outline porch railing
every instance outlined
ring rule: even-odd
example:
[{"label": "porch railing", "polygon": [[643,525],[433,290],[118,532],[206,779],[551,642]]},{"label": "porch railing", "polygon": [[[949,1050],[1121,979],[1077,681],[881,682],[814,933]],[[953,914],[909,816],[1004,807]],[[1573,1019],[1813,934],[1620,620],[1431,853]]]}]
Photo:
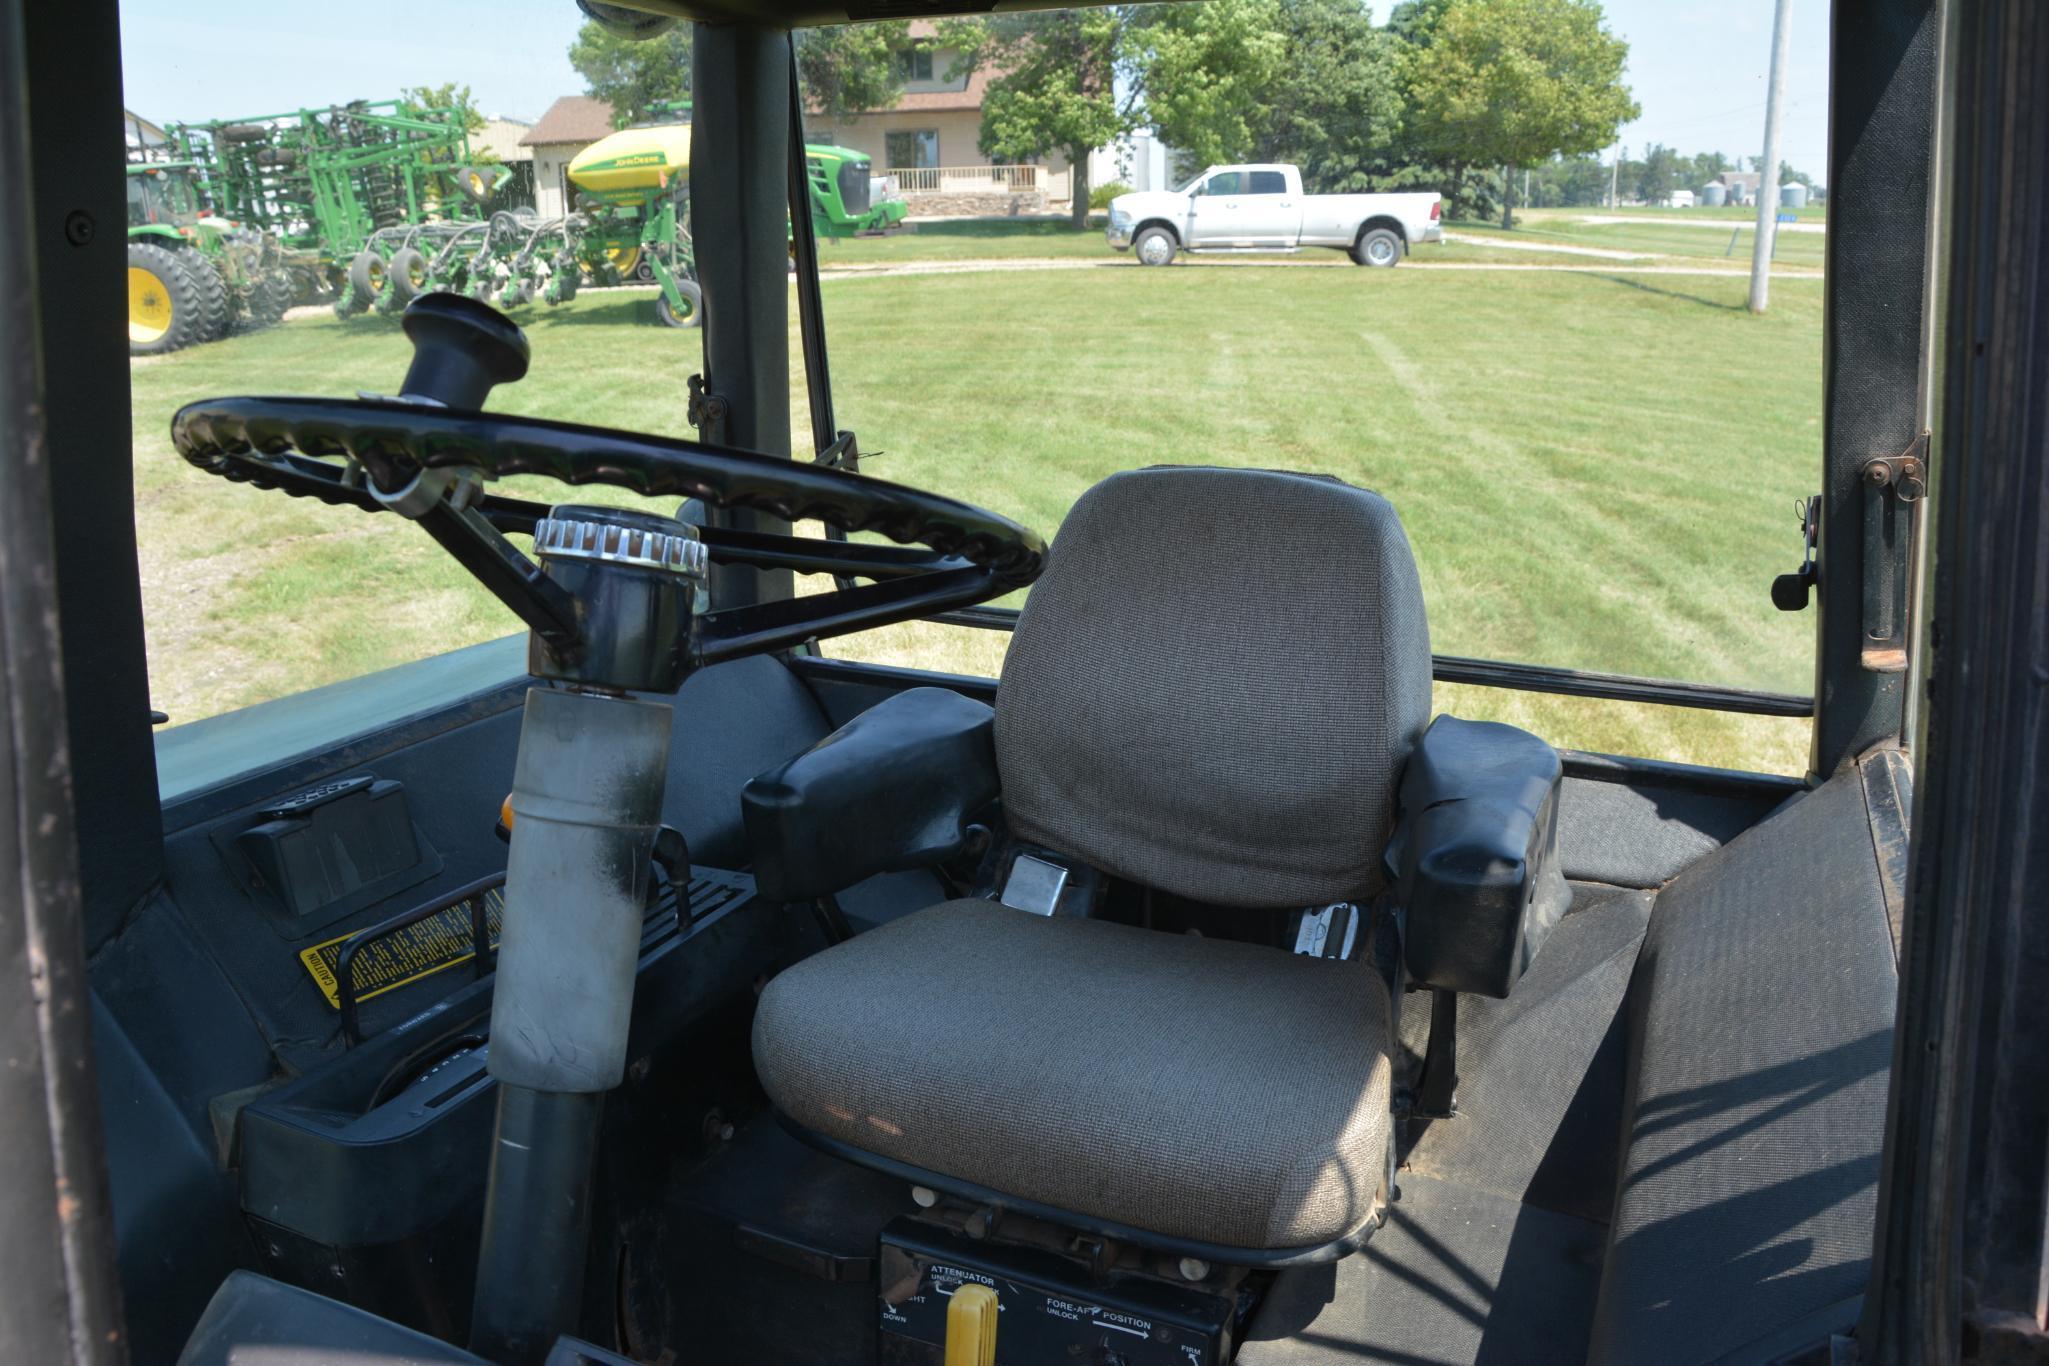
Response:
[{"label": "porch railing", "polygon": [[885,174],[896,178],[903,193],[943,194],[1024,193],[1050,188],[1050,178],[1044,174],[1044,168],[1034,165],[988,165],[957,167],[889,168]]}]

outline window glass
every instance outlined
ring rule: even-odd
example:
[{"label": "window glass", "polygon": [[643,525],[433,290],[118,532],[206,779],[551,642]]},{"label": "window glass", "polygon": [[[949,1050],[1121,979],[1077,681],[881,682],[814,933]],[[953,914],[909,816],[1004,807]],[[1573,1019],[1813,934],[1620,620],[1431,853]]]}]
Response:
[{"label": "window glass", "polygon": [[899,73],[905,81],[929,81],[933,79],[934,70],[932,49],[928,46],[922,45],[902,50],[898,53]]},{"label": "window glass", "polygon": [[939,133],[935,130],[904,130],[888,132],[885,136],[886,158],[891,169],[926,169],[939,167]]},{"label": "window glass", "polygon": [[[1818,481],[1822,278],[1826,232],[1826,15],[1795,10],[1775,255],[1768,312],[1744,309],[1762,177],[1754,158],[1763,114],[1728,93],[1764,76],[1769,44],[1702,1],[1615,0],[1597,11],[1602,41],[1584,43],[1570,139],[1534,158],[1474,151],[1470,72],[1511,73],[1495,4],[1440,0],[1367,10],[1281,0],[1241,26],[1205,24],[1205,5],[991,15],[854,34],[825,28],[799,34],[838,423],[858,433],[869,473],[988,505],[1051,536],[1081,492],[1117,469],[1191,460],[1328,473],[1387,495],[1408,528],[1439,653],[1799,693],[1811,689],[1813,617],[1771,610],[1768,582],[1800,561],[1794,506]],[[690,25],[643,45],[601,39],[573,8],[452,0],[416,14],[409,49],[440,54],[430,90],[405,84],[382,51],[335,48],[319,10],[260,7],[226,30],[174,0],[123,0],[128,147],[135,158],[199,162],[200,201],[276,250],[282,273],[256,291],[214,256],[234,318],[211,339],[165,349],[136,310],[160,295],[130,288],[138,523],[154,702],[180,722],[509,633],[517,623],[414,527],[225,484],[184,466],[166,437],[174,410],[207,394],[391,392],[409,356],[390,297],[365,311],[351,272],[371,250],[380,292],[392,251],[504,214],[552,234],[592,196],[570,168],[617,124],[677,124],[688,89]],[[643,233],[638,219],[449,281],[503,305],[529,332],[534,368],[492,400],[503,411],[685,435],[685,383],[702,365],[700,332],[658,322],[658,275],[689,279],[688,221]],[[1284,259],[1176,240],[1172,264],[1140,265],[1139,243],[1105,240],[1112,197],[1200,183],[1208,166],[1295,164],[1309,196],[1383,195],[1408,239],[1378,259],[1345,221]],[[310,176],[316,134],[368,148],[424,114],[461,124],[357,188],[367,230],[320,221],[285,181]],[[998,668],[1006,636],[922,623],[828,648],[980,672]],[[1710,722],[1651,708],[1673,723],[1575,731],[1602,746],[1678,758]],[[1272,173],[1230,170],[1205,184],[1255,217]],[[1278,245],[1325,219],[1312,199],[1289,221],[1234,228]],[[1568,703],[1515,697],[1529,720],[1571,726]],[[792,429],[809,444],[792,314]],[[505,168],[476,203],[455,168]],[[191,81],[193,70],[235,70],[235,83]]]},{"label": "window glass", "polygon": [[1249,173],[1250,179],[1248,193],[1254,195],[1283,194],[1287,192],[1286,178],[1282,173],[1275,171],[1253,171]]},{"label": "window glass", "polygon": [[[451,0],[407,13],[405,46],[431,58],[397,65],[380,45],[334,44],[333,11],[301,5],[238,6],[231,26],[180,0],[122,0],[128,155],[162,172],[129,180],[130,216],[192,229],[131,242],[129,285],[135,508],[152,703],[179,724],[516,633],[521,624],[414,525],[229,483],[189,467],[170,446],[171,415],[186,402],[224,394],[390,394],[402,383],[410,355],[393,294],[369,300],[351,292],[351,271],[366,250],[376,254],[375,284],[390,288],[392,257],[408,247],[436,260],[436,284],[480,293],[524,327],[533,351],[528,377],[493,394],[492,409],[684,436],[687,376],[702,369],[702,332],[658,321],[655,264],[689,282],[688,221],[663,226],[664,187],[687,163],[687,136],[634,129],[651,167],[622,191],[627,205],[586,211],[573,237],[565,220],[589,189],[572,169],[578,156],[629,122],[676,126],[689,90],[689,26],[648,45],[603,39],[572,5]],[[563,502],[552,480],[509,480],[502,492]],[[348,215],[313,208],[314,182],[325,191],[347,184]],[[461,167],[479,170],[480,196],[465,188]],[[489,252],[479,252],[494,214],[503,216]],[[203,205],[231,224],[191,221]],[[232,80],[193,80],[198,71],[233,72]],[[601,500],[638,501],[608,488]]]},{"label": "window glass", "polygon": [[[1252,36],[1203,26],[1204,4],[1149,7],[1114,29],[1057,10],[968,21],[983,58],[969,83],[981,100],[947,161],[1042,162],[1026,193],[918,197],[916,233],[830,243],[823,251],[837,421],[859,433],[870,473],[988,505],[1051,536],[1078,495],[1115,470],[1189,461],[1322,472],[1383,493],[1402,516],[1423,583],[1437,653],[1796,694],[1812,691],[1814,616],[1774,611],[1768,585],[1801,560],[1796,504],[1820,479],[1822,276],[1826,238],[1826,14],[1798,12],[1782,139],[1784,181],[1767,313],[1744,308],[1756,226],[1763,102],[1732,98],[1730,82],[1764,84],[1770,35],[1739,31],[1705,0],[1565,0],[1561,9],[1599,29],[1572,76],[1579,131],[1535,157],[1459,150],[1466,135],[1490,136],[1468,76],[1516,72],[1498,4],[1439,0],[1354,12],[1281,0]],[[1255,213],[1276,172],[1206,171],[1249,160],[1299,166],[1304,224],[1318,222],[1319,196],[1375,195],[1408,226],[1379,269],[1354,233],[1281,256],[1192,250],[1179,221],[1172,264],[1140,265],[1141,242],[1104,240],[1110,198],[1191,185]],[[1529,726],[1562,744],[1702,762],[1798,770],[1806,724],[1474,688],[1441,690],[1440,705]],[[825,646],[829,653],[980,674],[1000,669],[1006,635],[918,622]],[[1078,151],[1055,116],[1079,89],[1113,133]],[[1283,239],[1298,223],[1233,224],[1234,234]]]}]

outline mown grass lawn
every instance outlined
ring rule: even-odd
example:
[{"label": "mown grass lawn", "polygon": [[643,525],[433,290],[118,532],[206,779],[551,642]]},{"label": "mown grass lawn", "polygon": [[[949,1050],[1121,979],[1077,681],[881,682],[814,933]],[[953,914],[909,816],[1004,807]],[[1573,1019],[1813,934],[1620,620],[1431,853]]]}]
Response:
[{"label": "mown grass lawn", "polygon": [[[1243,266],[1163,271],[1062,270],[832,279],[826,285],[840,423],[859,431],[870,473],[980,501],[1050,534],[1080,491],[1114,469],[1181,460],[1331,472],[1382,491],[1398,506],[1417,550],[1438,651],[1802,692],[1809,688],[1812,618],[1771,611],[1766,586],[1797,557],[1792,501],[1812,488],[1819,465],[1820,282],[1780,281],[1768,317],[1742,311],[1743,281],[1625,274],[1330,270]],[[221,392],[390,392],[403,374],[408,348],[392,323],[319,317],[135,366],[137,500],[155,701],[179,722],[510,632],[515,623],[410,525],[224,484],[182,466],[168,445],[168,418],[181,401]],[[697,336],[649,326],[647,296],[615,291],[524,313],[536,360],[527,380],[499,391],[494,408],[683,434],[685,377],[699,366]],[[1448,687],[1439,705],[1525,723],[1562,745],[1795,772],[1804,764],[1805,724]],[[919,624],[828,647],[836,652],[983,673],[998,665],[1004,636]]]},{"label": "mown grass lawn", "polygon": [[[1691,258],[1702,264],[1748,271],[1755,240],[1754,213],[1738,218],[1716,215],[1716,210],[1703,210],[1701,217],[1685,217],[1693,211],[1616,211],[1594,210],[1540,211],[1518,216],[1517,228],[1504,234],[1497,223],[1468,222],[1454,225],[1469,231],[1541,244],[1590,247]],[[1781,231],[1775,234],[1774,265],[1786,269],[1821,269],[1827,240],[1824,233]],[[1626,219],[1620,222],[1586,222],[1587,217]],[[1820,223],[1820,216],[1802,210],[1802,219]]]},{"label": "mown grass lawn", "polygon": [[[822,270],[924,261],[1007,260],[1095,260],[1137,265],[1129,252],[1119,253],[1107,244],[1100,217],[1078,232],[1067,220],[1033,219],[972,219],[915,223],[907,230],[885,235],[819,242]],[[1409,259],[1419,264],[1470,262],[1529,264],[1581,264],[1575,256],[1524,250],[1509,250],[1468,243],[1418,244]],[[1349,264],[1340,252],[1314,247],[1295,254],[1275,252],[1275,258],[1330,265]],[[1226,259],[1235,264],[1265,258],[1259,253],[1234,253]],[[1184,261],[1214,261],[1216,257],[1188,257]]]},{"label": "mown grass lawn", "polygon": [[[1755,222],[1755,206],[1726,204],[1711,206],[1698,203],[1682,208],[1644,205],[1626,205],[1613,208],[1597,207],[1516,209],[1518,220],[1526,215],[1532,218],[1594,214],[1655,220],[1662,219],[1694,220],[1711,219],[1734,222]],[[1795,211],[1801,222],[1820,222],[1826,219],[1826,202],[1810,202],[1808,206]]]}]

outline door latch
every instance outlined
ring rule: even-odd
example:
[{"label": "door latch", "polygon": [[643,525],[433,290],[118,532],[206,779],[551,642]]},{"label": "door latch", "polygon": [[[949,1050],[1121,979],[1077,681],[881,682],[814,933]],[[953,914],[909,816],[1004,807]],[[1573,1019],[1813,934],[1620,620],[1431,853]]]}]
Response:
[{"label": "door latch", "polygon": [[1927,490],[1926,458],[1929,436],[1926,430],[1899,456],[1876,457],[1863,464],[1863,637],[1860,661],[1862,668],[1876,672],[1903,672],[1907,667],[1907,613],[1915,512]]},{"label": "door latch", "polygon": [[688,399],[685,420],[699,432],[699,439],[708,442],[724,442],[724,424],[729,412],[729,406],[726,398],[714,391],[708,378],[700,373],[693,373],[688,380]]},{"label": "door latch", "polygon": [[1776,576],[1772,581],[1770,593],[1773,604],[1779,610],[1789,612],[1805,610],[1809,606],[1811,592],[1817,580],[1817,554],[1821,499],[1819,494],[1796,501],[1796,511],[1799,516],[1803,542],[1803,560],[1797,571]]}]

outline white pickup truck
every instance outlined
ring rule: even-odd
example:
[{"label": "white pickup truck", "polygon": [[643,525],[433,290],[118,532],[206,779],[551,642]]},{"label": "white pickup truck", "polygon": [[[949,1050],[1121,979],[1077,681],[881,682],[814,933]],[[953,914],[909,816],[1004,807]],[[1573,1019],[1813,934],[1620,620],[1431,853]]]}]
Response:
[{"label": "white pickup truck", "polygon": [[1360,266],[1393,267],[1417,243],[1442,241],[1441,196],[1433,192],[1306,195],[1297,166],[1285,164],[1212,166],[1179,191],[1132,192],[1111,200],[1106,238],[1119,251],[1135,249],[1141,265],[1167,265],[1181,251],[1292,251],[1311,246],[1344,250]]}]

